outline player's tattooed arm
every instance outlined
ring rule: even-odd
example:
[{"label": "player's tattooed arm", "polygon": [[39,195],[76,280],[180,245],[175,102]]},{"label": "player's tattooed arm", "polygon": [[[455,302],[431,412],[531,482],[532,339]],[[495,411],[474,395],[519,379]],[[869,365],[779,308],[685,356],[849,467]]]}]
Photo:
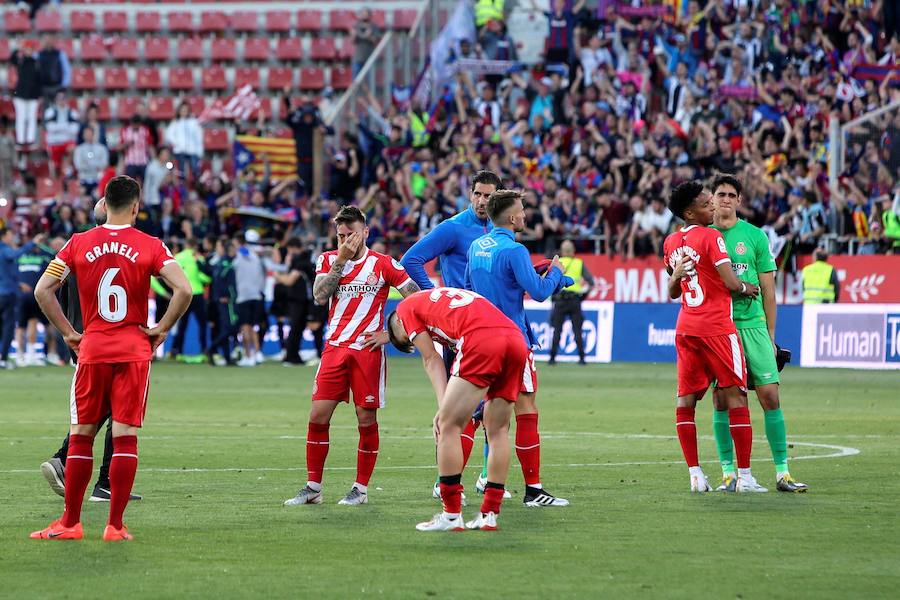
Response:
[{"label": "player's tattooed arm", "polygon": [[314,281],[313,290],[313,296],[316,303],[322,305],[327,304],[330,299],[338,288],[345,263],[335,262],[328,273],[324,275],[318,275]]},{"label": "player's tattooed arm", "polygon": [[398,290],[404,298],[405,298],[415,293],[420,291],[419,285],[414,281],[410,280],[409,283]]}]

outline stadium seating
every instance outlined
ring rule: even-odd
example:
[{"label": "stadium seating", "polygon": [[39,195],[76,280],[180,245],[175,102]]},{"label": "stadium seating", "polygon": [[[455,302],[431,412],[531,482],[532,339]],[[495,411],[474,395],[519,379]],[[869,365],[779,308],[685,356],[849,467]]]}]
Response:
[{"label": "stadium seating", "polygon": [[290,13],[287,11],[270,11],[266,13],[265,22],[265,31],[272,33],[286,33],[290,32],[292,26]]},{"label": "stadium seating", "polygon": [[281,90],[287,86],[294,87],[294,73],[292,69],[280,67],[274,67],[269,69],[267,81],[267,88],[270,90]]},{"label": "stadium seating", "polygon": [[127,70],[123,67],[108,67],[104,69],[104,89],[117,91],[130,89],[131,85],[129,79]]},{"label": "stadium seating", "polygon": [[159,69],[152,67],[140,67],[136,73],[136,86],[138,90],[162,90],[162,81]]},{"label": "stadium seating", "polygon": [[197,37],[189,37],[178,40],[176,51],[178,61],[183,62],[199,61],[203,60],[204,52],[202,39]]},{"label": "stadium seating", "polygon": [[216,61],[233,62],[237,60],[237,42],[232,38],[214,38],[211,43],[210,52],[211,60]]},{"label": "stadium seating", "polygon": [[74,33],[82,33],[80,32],[90,33],[95,32],[97,27],[96,13],[92,11],[86,11],[76,10],[71,13],[69,21],[70,30]]},{"label": "stadium seating", "polygon": [[259,31],[259,13],[251,11],[236,11],[230,15],[229,20],[232,30],[239,33],[253,33]]},{"label": "stadium seating", "polygon": [[194,33],[196,29],[194,23],[194,14],[189,12],[180,11],[178,12],[170,12],[167,16],[167,25],[169,33]]},{"label": "stadium seating", "polygon": [[119,61],[139,61],[139,56],[138,39],[131,37],[119,37],[114,42],[112,46],[112,59]]},{"label": "stadium seating", "polygon": [[102,16],[102,28],[105,33],[122,33],[128,31],[128,18],[127,13],[120,11],[105,11]]},{"label": "stadium seating", "polygon": [[276,56],[277,60],[290,62],[295,61],[299,61],[303,58],[302,39],[297,37],[287,37],[278,39],[276,46]]},{"label": "stadium seating", "polygon": [[[86,67],[76,67],[72,69],[71,78],[71,85],[72,89],[77,91],[82,90],[90,90],[95,91],[97,87],[96,73],[94,68]],[[10,86],[15,85],[11,83]]]},{"label": "stadium seating", "polygon": [[29,32],[31,29],[31,23],[27,12],[17,10],[15,11],[7,11],[4,15],[4,26],[6,34],[20,34]]},{"label": "stadium seating", "polygon": [[124,121],[130,120],[135,113],[135,107],[142,102],[142,98],[131,96],[120,96],[117,100],[117,108],[116,113],[119,120]]},{"label": "stadium seating", "polygon": [[150,33],[158,33],[162,30],[161,17],[158,12],[139,12],[136,16],[136,31],[143,34]]},{"label": "stadium seating", "polygon": [[63,31],[63,23],[61,14],[57,11],[52,11],[42,10],[36,15],[35,24],[35,29],[40,33],[58,33]]},{"label": "stadium seating", "polygon": [[337,90],[343,90],[349,88],[352,83],[353,78],[351,69],[344,67],[336,67],[331,70],[330,85]]},{"label": "stadium seating", "polygon": [[80,57],[81,61],[96,61],[103,62],[109,60],[109,51],[102,37],[96,35],[92,36],[81,38]]},{"label": "stadium seating", "polygon": [[226,73],[222,67],[213,65],[201,71],[201,88],[205,91],[223,91],[227,89]]},{"label": "stadium seating", "polygon": [[168,87],[171,90],[194,90],[196,86],[195,83],[194,70],[188,67],[174,67],[169,70]]},{"label": "stadium seating", "polygon": [[244,40],[243,57],[244,61],[258,61],[265,62],[269,60],[271,56],[271,48],[269,38],[255,38],[251,37]]},{"label": "stadium seating", "polygon": [[322,19],[321,12],[318,11],[302,10],[297,13],[297,29],[301,31],[319,32],[322,28]]},{"label": "stadium seating", "polygon": [[189,96],[181,100],[187,102],[190,107],[191,111],[193,115],[198,116],[202,113],[206,106],[206,99],[202,96]]},{"label": "stadium seating", "polygon": [[144,40],[144,56],[146,61],[161,62],[167,62],[171,56],[170,40],[166,37],[151,37]]},{"label": "stadium seating", "polygon": [[235,69],[234,84],[235,90],[249,84],[255,89],[260,89],[260,78],[259,69],[250,67],[239,67]]},{"label": "stadium seating", "polygon": [[356,15],[354,11],[350,10],[332,10],[329,15],[329,25],[332,30],[343,31],[348,32],[352,30],[356,19]]},{"label": "stadium seating", "polygon": [[148,107],[150,117],[157,120],[172,120],[175,116],[175,103],[173,98],[168,96],[160,96],[158,97],[154,97],[149,100]]},{"label": "stadium seating", "polygon": [[11,55],[11,51],[9,41],[6,37],[0,37],[0,61],[4,62],[9,60]]},{"label": "stadium seating", "polygon": [[231,145],[228,138],[228,131],[222,128],[204,128],[204,148],[208,151],[227,151],[231,149]]},{"label": "stadium seating", "polygon": [[300,70],[300,89],[305,90],[320,90],[325,87],[325,81],[323,69],[316,67],[305,67]]},{"label": "stadium seating", "polygon": [[200,18],[200,31],[203,33],[224,33],[230,23],[227,16],[224,12],[218,11],[202,11]]},{"label": "stadium seating", "polygon": [[413,25],[416,19],[418,12],[416,9],[398,9],[393,12],[392,29],[397,30],[409,30]]},{"label": "stadium seating", "polygon": [[332,38],[323,38],[314,38],[311,40],[310,55],[313,60],[326,61],[335,59],[337,55],[335,40]]}]

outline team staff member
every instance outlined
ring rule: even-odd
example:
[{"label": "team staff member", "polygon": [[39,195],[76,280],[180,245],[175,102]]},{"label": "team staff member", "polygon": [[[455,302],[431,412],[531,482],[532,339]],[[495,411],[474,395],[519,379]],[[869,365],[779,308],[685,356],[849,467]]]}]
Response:
[{"label": "team staff member", "polygon": [[553,304],[550,320],[554,331],[550,354],[549,365],[555,364],[563,326],[567,318],[571,320],[579,357],[579,364],[585,365],[585,353],[582,329],[584,320],[581,303],[594,283],[593,277],[585,265],[582,259],[575,257],[575,247],[571,240],[564,240],[560,248],[560,262],[564,274],[575,281],[572,285],[564,288],[552,296]]},{"label": "team staff member", "polygon": [[[779,398],[779,375],[776,357],[775,334],[777,310],[775,295],[775,272],[777,267],[769,248],[768,237],[762,230],[737,217],[736,211],[743,199],[741,182],[733,175],[721,174],[712,181],[712,188],[716,209],[713,227],[722,233],[734,272],[741,281],[759,286],[761,297],[732,295],[732,315],[746,358],[748,386],[753,387],[764,413],[766,436],[771,449],[776,471],[776,490],[783,492],[806,492],[809,486],[793,480],[789,471],[785,421]],[[716,392],[714,398],[715,408],[713,426],[719,456],[723,471],[723,482],[718,491],[735,491],[736,480],[732,437],[730,431],[728,411],[720,393]]]},{"label": "team staff member", "polygon": [[802,270],[803,300],[804,304],[835,303],[839,301],[840,286],[836,271],[833,266],[828,263],[828,255],[824,248],[817,248],[813,253],[814,261]]},{"label": "team staff member", "polygon": [[[11,230],[0,226],[0,369],[15,367],[8,359],[9,348],[13,338],[15,327],[15,317],[19,287],[18,280],[18,267],[17,262],[20,257],[30,252],[36,245],[35,241],[29,241],[20,248],[16,248],[15,233]],[[41,234],[35,237],[36,241],[42,241],[44,236]]]},{"label": "team staff member", "polygon": [[[465,526],[471,529],[496,530],[508,472],[510,456],[508,432],[512,406],[519,394],[523,372],[529,368],[529,351],[513,322],[483,297],[468,291],[454,288],[439,288],[414,294],[401,302],[388,321],[388,331],[392,342],[400,351],[411,352],[414,346],[422,355],[424,366],[436,394],[439,407],[434,420],[434,432],[438,447],[438,464],[443,512],[416,526],[419,531],[463,531],[461,513],[463,456],[459,440],[463,428],[482,399],[486,399],[484,411],[484,423],[491,449],[488,467],[489,473],[480,514]],[[452,348],[457,356],[448,379],[432,341]]]},{"label": "team staff member", "polygon": [[[491,232],[475,240],[470,248],[467,275],[468,287],[486,298],[518,326],[529,348],[538,346],[524,310],[524,296],[526,292],[537,301],[543,301],[556,291],[575,282],[563,275],[559,257],[554,257],[544,277],[536,275],[527,248],[515,240],[516,233],[523,231],[525,226],[525,212],[521,193],[513,190],[499,190],[490,195],[487,210],[494,227]],[[531,353],[528,363],[528,369],[523,373],[521,393],[515,405],[516,423],[516,453],[520,462],[526,486],[523,502],[529,507],[568,506],[568,500],[556,497],[543,489],[540,477],[540,438],[538,430],[538,412],[536,404],[537,373]]]},{"label": "team staff member", "polygon": [[183,354],[184,343],[188,324],[188,317],[192,314],[196,323],[199,343],[198,349],[202,352],[207,346],[207,309],[205,297],[205,286],[210,283],[211,279],[203,270],[205,266],[205,261],[195,239],[187,239],[183,250],[175,255],[175,260],[182,268],[191,285],[193,295],[188,311],[179,322],[171,352],[173,358]]},{"label": "team staff member", "polygon": [[[36,356],[37,325],[39,321],[46,326],[47,322],[36,302],[33,293],[36,283],[54,255],[49,248],[38,245],[31,252],[21,255],[17,261],[18,270],[19,294],[16,313],[17,329],[16,327],[17,359],[19,366],[35,366],[45,364]],[[44,337],[45,351],[47,362],[59,363],[55,345],[56,339],[52,330],[47,329]]]},{"label": "team staff member", "polygon": [[234,366],[234,362],[231,357],[232,341],[236,333],[236,317],[234,305],[236,296],[236,283],[233,262],[236,251],[233,242],[226,237],[216,240],[214,253],[208,262],[211,274],[211,280],[209,296],[213,311],[216,327],[215,337],[205,352],[210,365],[215,365],[214,357],[216,350],[220,350],[227,366]]},{"label": "team staff member", "polygon": [[287,273],[275,273],[275,280],[284,287],[286,315],[289,321],[290,331],[284,345],[285,355],[283,360],[286,365],[300,365],[305,364],[300,355],[300,349],[303,333],[306,327],[308,306],[308,279],[305,271],[307,262],[303,254],[303,245],[299,238],[294,237],[288,240],[286,245],[287,251],[284,262],[288,269]]},{"label": "team staff member", "polygon": [[[423,290],[435,287],[423,267],[437,257],[444,286],[464,289],[466,284],[465,277],[469,248],[474,240],[489,232],[493,227],[487,213],[487,204],[489,196],[502,185],[501,177],[491,171],[483,170],[476,173],[472,180],[469,196],[470,204],[469,208],[455,216],[442,222],[409,249],[400,261],[411,277]],[[479,421],[476,415],[464,430],[462,436],[464,463],[467,463],[474,443],[474,437]],[[448,375],[454,356],[453,349],[444,348],[445,369]],[[487,463],[485,462],[479,481],[485,480],[487,476]],[[433,497],[440,498],[439,486],[436,481],[433,490]],[[485,446],[485,461],[489,452]]]}]

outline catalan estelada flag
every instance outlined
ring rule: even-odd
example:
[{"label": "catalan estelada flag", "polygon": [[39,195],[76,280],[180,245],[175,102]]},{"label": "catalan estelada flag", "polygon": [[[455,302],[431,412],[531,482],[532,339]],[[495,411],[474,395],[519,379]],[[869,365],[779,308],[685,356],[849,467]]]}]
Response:
[{"label": "catalan estelada flag", "polygon": [[[270,164],[272,180],[279,180],[295,176],[297,172],[296,165],[297,165],[295,144],[294,139],[260,137],[256,136],[240,135],[235,137],[235,164],[240,168],[245,162],[242,158],[250,158],[249,167],[258,175],[264,174],[264,159],[267,155]],[[243,156],[237,154],[245,152]]]}]

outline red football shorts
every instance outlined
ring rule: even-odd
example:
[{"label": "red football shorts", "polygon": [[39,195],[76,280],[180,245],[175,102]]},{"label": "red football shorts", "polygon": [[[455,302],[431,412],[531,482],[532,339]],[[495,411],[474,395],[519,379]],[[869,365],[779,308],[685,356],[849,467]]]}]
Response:
[{"label": "red football shorts", "polygon": [[522,335],[518,330],[497,328],[480,330],[477,336],[460,339],[456,358],[451,368],[451,375],[459,377],[481,388],[487,388],[486,400],[499,398],[515,402],[520,392],[529,388],[536,389],[536,370],[534,369],[533,356],[525,343]]},{"label": "red football shorts", "polygon": [[678,384],[678,396],[704,392],[715,379],[718,388],[738,386],[746,390],[746,366],[740,339],[736,333],[724,335],[704,337],[676,334],[676,341]]},{"label": "red football shorts", "polygon": [[144,419],[149,388],[149,377],[151,361],[135,361],[137,362],[114,363],[78,364],[73,379],[70,398],[71,424],[93,424],[98,423],[111,413],[113,421],[136,427],[141,427]]},{"label": "red football shorts", "polygon": [[48,153],[52,162],[59,169],[62,163],[63,158],[69,150],[75,148],[75,142],[64,142],[66,143],[55,145],[48,145]]},{"label": "red football shorts", "polygon": [[313,401],[326,400],[348,402],[352,390],[354,403],[358,406],[372,409],[383,408],[385,404],[385,387],[387,367],[384,349],[380,348],[374,351],[362,350],[326,345],[315,378],[312,397]]}]

